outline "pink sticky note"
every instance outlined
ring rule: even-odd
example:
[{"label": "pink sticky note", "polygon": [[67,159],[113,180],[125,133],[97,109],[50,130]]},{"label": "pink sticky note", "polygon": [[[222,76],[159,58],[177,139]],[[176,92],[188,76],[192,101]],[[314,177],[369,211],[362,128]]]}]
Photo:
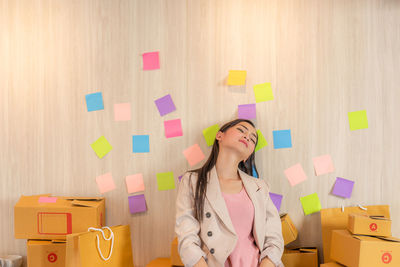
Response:
[{"label": "pink sticky note", "polygon": [[184,134],[182,133],[181,120],[179,119],[174,119],[176,120],[172,120],[164,121],[165,134],[166,138],[177,137],[177,136],[181,136]]},{"label": "pink sticky note", "polygon": [[326,154],[328,155],[324,155],[317,157],[313,158],[313,162],[315,171],[315,174],[318,176],[324,174],[329,173],[334,171],[334,168],[332,160],[330,155]]},{"label": "pink sticky note", "polygon": [[145,53],[141,56],[143,56],[143,70],[149,70],[160,69],[159,57],[159,53],[158,51],[156,52],[151,52]]},{"label": "pink sticky note", "polygon": [[39,197],[39,198],[38,202],[41,203],[56,203],[57,199],[57,197]]},{"label": "pink sticky note", "polygon": [[133,193],[146,190],[145,189],[142,174],[135,174],[126,177],[126,181],[127,189],[128,193]]},{"label": "pink sticky note", "polygon": [[106,173],[106,174],[96,177],[96,182],[98,186],[100,193],[104,194],[103,193],[114,190],[116,188],[112,177],[111,173]]},{"label": "pink sticky note", "polygon": [[203,160],[205,157],[205,156],[202,151],[198,144],[196,144],[192,146],[183,151],[183,153],[187,160],[191,167],[195,165],[199,162]]},{"label": "pink sticky note", "polygon": [[130,103],[121,103],[117,104],[114,104],[114,117],[115,121],[127,121],[131,120],[131,107]]},{"label": "pink sticky note", "polygon": [[285,170],[284,172],[291,185],[292,186],[293,186],[302,182],[306,180],[307,178],[307,177],[300,163],[297,164]]}]

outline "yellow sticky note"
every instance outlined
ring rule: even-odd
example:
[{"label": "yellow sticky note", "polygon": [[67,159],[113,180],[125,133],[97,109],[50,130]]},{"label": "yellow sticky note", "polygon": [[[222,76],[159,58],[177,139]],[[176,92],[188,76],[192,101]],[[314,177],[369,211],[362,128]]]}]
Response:
[{"label": "yellow sticky note", "polygon": [[103,135],[92,144],[91,145],[92,149],[93,149],[99,158],[103,158],[108,152],[112,150],[112,146],[110,144]]},{"label": "yellow sticky note", "polygon": [[304,197],[301,197],[300,200],[303,207],[304,214],[307,215],[317,212],[319,212],[321,209],[321,204],[318,196],[317,193],[313,193]]},{"label": "yellow sticky note", "polygon": [[228,85],[244,85],[246,80],[246,71],[236,70],[230,70],[229,72],[228,81]]},{"label": "yellow sticky note", "polygon": [[218,124],[215,124],[203,130],[203,135],[205,139],[208,146],[212,146],[214,143],[216,135],[218,132],[220,128]]},{"label": "yellow sticky note", "polygon": [[254,85],[253,89],[254,91],[256,102],[257,103],[273,100],[274,98],[271,86],[271,83],[264,83],[262,84]]},{"label": "yellow sticky note", "polygon": [[361,111],[349,112],[348,114],[350,129],[351,131],[360,129],[364,129],[368,128],[368,121],[367,117],[366,110],[359,110]]},{"label": "yellow sticky note", "polygon": [[267,141],[266,140],[260,130],[257,130],[258,140],[257,144],[255,148],[255,152],[264,147],[268,145]]},{"label": "yellow sticky note", "polygon": [[175,188],[175,183],[174,179],[173,172],[167,172],[163,173],[158,173],[156,174],[158,187],[158,190],[162,191],[165,190],[170,190]]}]

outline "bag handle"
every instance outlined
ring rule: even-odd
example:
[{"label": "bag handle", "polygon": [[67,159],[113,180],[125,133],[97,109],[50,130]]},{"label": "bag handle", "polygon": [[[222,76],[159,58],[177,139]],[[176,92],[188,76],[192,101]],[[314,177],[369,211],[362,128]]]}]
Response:
[{"label": "bag handle", "polygon": [[[112,255],[114,243],[114,234],[112,230],[108,227],[106,226],[101,228],[96,228],[92,227],[88,228],[88,231],[92,231],[90,230],[101,232],[104,240],[109,241],[111,238],[111,247],[109,255],[107,258],[104,257],[101,251],[99,241],[99,237],[96,233],[97,249],[101,257],[104,261],[108,261]],[[108,229],[110,231],[110,235],[107,239],[105,236],[103,228],[104,229]]]}]

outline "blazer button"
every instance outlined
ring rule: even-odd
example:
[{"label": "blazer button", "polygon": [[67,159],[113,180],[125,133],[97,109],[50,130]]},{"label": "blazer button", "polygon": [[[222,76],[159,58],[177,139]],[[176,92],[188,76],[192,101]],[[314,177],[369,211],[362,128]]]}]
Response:
[{"label": "blazer button", "polygon": [[211,213],[209,212],[207,212],[206,215],[207,218],[210,218],[211,217]]},{"label": "blazer button", "polygon": [[211,254],[214,254],[215,251],[214,248],[211,248],[210,251]]},{"label": "blazer button", "polygon": [[212,231],[208,231],[207,234],[210,238],[212,235]]}]

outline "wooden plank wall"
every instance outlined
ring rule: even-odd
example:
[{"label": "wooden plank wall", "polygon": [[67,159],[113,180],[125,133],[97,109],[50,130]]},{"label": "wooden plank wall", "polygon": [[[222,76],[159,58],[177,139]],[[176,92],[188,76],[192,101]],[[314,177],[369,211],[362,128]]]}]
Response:
[{"label": "wooden plank wall", "polygon": [[[189,167],[181,151],[197,142],[206,154],[210,152],[201,134],[202,129],[216,123],[221,124],[237,117],[237,105],[255,102],[253,85],[271,81],[275,100],[257,104],[257,125],[270,145],[257,153],[257,163],[261,176],[270,183],[273,192],[283,194],[282,211],[289,213],[300,232],[299,239],[294,245],[321,246],[319,214],[304,217],[299,198],[317,191],[323,208],[352,205],[390,204],[393,221],[393,234],[400,237],[399,180],[400,164],[399,116],[400,112],[400,2],[396,0],[295,0],[190,0],[83,1],[75,0],[1,0],[0,8],[0,254],[26,254],[26,242],[13,239],[13,206],[21,195],[48,193],[59,195],[100,196],[94,178],[111,171],[118,189],[104,194],[107,202],[107,225],[126,224],[131,225],[135,266],[143,266],[155,257],[168,256],[173,235],[176,190],[157,191],[156,173],[174,171],[175,179]],[[143,172],[148,211],[142,214],[129,215],[125,176]],[[356,181],[351,199],[342,199],[329,194],[337,176]],[[336,168],[332,174],[314,176],[312,157],[330,153]],[[297,163],[301,163],[308,177],[307,181],[294,187],[290,186],[282,171]],[[351,132],[348,125],[347,112],[367,109],[369,128]],[[272,130],[291,129],[293,145],[291,149],[273,149]],[[161,70],[142,71],[141,53],[160,50]],[[150,134],[150,154],[133,154],[131,138],[135,134]],[[113,104],[130,101],[132,108],[132,120],[128,122],[114,122]],[[170,93],[178,110],[163,117],[158,114],[154,100]],[[163,120],[182,119],[183,137],[168,139],[164,137]],[[102,91],[105,107],[104,111],[86,112],[85,94]],[[103,134],[113,146],[113,150],[101,160],[97,157],[89,145]],[[226,83],[228,70],[247,70],[246,86],[228,87]]]}]

